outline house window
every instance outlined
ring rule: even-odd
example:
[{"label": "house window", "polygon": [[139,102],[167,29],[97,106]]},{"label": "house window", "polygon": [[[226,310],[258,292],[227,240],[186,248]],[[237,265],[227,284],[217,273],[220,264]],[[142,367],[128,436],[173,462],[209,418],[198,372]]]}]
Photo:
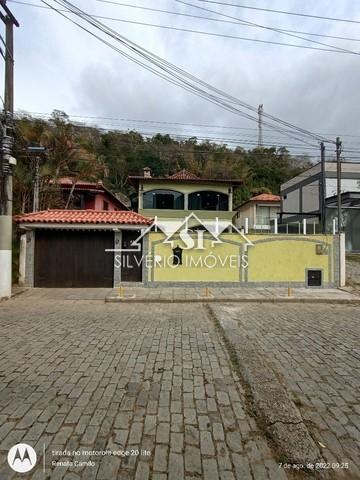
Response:
[{"label": "house window", "polygon": [[108,209],[109,211],[109,203],[105,201],[103,201],[103,210],[107,211]]},{"label": "house window", "polygon": [[146,192],[143,195],[143,209],[169,209],[184,210],[184,195],[181,193],[176,191],[159,189]]},{"label": "house window", "polygon": [[213,191],[201,191],[189,194],[189,210],[213,210],[227,211],[229,205],[228,200],[228,196],[225,194]]},{"label": "house window", "polygon": [[78,194],[76,193],[75,195],[74,193],[70,204],[72,209],[76,209],[84,210],[85,208],[85,198],[84,194]]},{"label": "house window", "polygon": [[257,206],[256,209],[256,223],[259,225],[270,225],[271,220],[277,218],[278,215],[277,215],[280,211],[280,207],[276,206]]}]

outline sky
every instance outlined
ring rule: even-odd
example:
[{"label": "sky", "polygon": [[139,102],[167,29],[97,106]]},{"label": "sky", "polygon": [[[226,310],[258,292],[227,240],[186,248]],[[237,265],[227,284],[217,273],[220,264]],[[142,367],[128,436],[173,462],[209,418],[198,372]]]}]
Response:
[{"label": "sky", "polygon": [[[52,10],[21,4],[8,0],[8,4],[21,25],[15,32],[15,110],[49,113],[57,109],[72,115],[194,124],[220,125],[231,128],[218,129],[214,128],[167,126],[159,127],[171,132],[226,138],[252,142],[256,141],[256,124],[222,109],[175,86],[134,64]],[[222,90],[256,107],[262,103],[266,112],[310,131],[342,136],[344,145],[360,150],[360,138],[345,135],[360,135],[359,126],[360,107],[359,96],[360,56],[265,44],[220,37],[202,35],[107,20],[101,21],[131,40]],[[129,20],[271,41],[317,46],[276,32],[246,26],[153,12],[107,3],[97,0],[71,0],[74,4],[91,14]],[[308,38],[354,51],[360,51],[360,24],[320,20],[216,5],[195,0],[184,1],[243,20],[278,28],[356,38],[358,42],[315,37]],[[355,0],[271,0],[222,0],[227,2],[317,15],[360,20],[360,8]],[[225,18],[172,0],[122,0],[123,3],[216,18]],[[137,126],[145,132],[151,125],[112,120],[115,129]],[[263,140],[267,143],[279,141],[276,133],[265,130]],[[40,0],[22,0],[28,3],[44,5]],[[54,0],[46,0],[50,4],[57,6]],[[98,124],[105,126],[104,120],[97,120]]]}]

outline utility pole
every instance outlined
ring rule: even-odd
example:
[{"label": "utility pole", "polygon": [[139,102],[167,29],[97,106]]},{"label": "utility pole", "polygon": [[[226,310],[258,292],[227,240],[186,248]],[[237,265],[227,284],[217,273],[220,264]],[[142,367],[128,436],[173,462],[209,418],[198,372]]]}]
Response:
[{"label": "utility pole", "polygon": [[341,190],[341,179],[342,175],[341,170],[341,157],[340,159],[342,142],[341,142],[339,137],[337,137],[336,140],[336,150],[337,172],[337,213],[338,225],[338,229],[339,235],[342,230],[342,211]]},{"label": "utility pole", "polygon": [[260,104],[258,108],[258,146],[259,148],[263,146],[263,132],[262,125],[263,119],[262,121],[263,111],[263,104]]},{"label": "utility pole", "polygon": [[320,207],[321,221],[322,233],[325,234],[326,232],[326,174],[325,151],[325,145],[322,141],[320,145],[321,149],[321,202]]},{"label": "utility pole", "polygon": [[37,212],[39,209],[39,162],[40,160],[38,156],[35,159],[35,173],[34,184],[33,203],[33,212]]},{"label": "utility pole", "polygon": [[33,212],[39,211],[39,201],[40,179],[40,158],[39,154],[45,152],[45,147],[38,145],[30,145],[27,149],[29,153],[35,155],[34,162],[35,160],[35,169],[33,195]]},{"label": "utility pole", "polygon": [[339,274],[338,285],[341,286],[345,284],[345,246],[343,243],[342,233],[343,229],[342,218],[342,210],[341,187],[342,174],[341,161],[341,151],[342,143],[338,136],[336,139],[336,151],[337,173],[337,208],[338,230],[338,239],[339,253],[338,251],[339,264],[338,268]]},{"label": "utility pole", "polygon": [[5,12],[5,14],[0,11],[0,18],[5,25],[6,34],[5,39],[5,78],[4,109],[1,121],[1,150],[0,154],[1,158],[0,169],[0,275],[0,298],[11,296],[12,273],[12,212],[13,190],[13,169],[16,164],[16,160],[11,156],[14,140],[13,134],[14,88],[14,58],[13,29],[14,25],[19,28],[19,24],[9,9],[6,4],[6,0],[0,0],[0,5]]}]

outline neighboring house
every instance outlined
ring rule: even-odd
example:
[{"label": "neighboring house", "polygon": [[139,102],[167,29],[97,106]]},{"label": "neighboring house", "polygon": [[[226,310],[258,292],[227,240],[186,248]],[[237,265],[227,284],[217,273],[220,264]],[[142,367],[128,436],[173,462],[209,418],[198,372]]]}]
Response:
[{"label": "neighboring house", "polygon": [[281,201],[280,196],[266,193],[262,193],[249,199],[236,208],[235,225],[239,228],[245,228],[246,219],[248,219],[248,228],[251,230],[270,231],[272,220],[278,217],[280,210],[280,203]]},{"label": "neighboring house", "polygon": [[241,184],[241,180],[223,179],[203,179],[186,170],[182,170],[168,177],[153,177],[150,169],[146,166],[143,176],[130,176],[129,180],[138,193],[138,212],[143,215],[165,219],[182,219],[188,216],[192,211],[200,220],[213,219],[232,220],[234,214],[233,209],[233,190],[235,186]]},{"label": "neighboring house", "polygon": [[[331,233],[333,228],[333,219],[337,218],[337,162],[325,162],[323,168],[320,162],[304,172],[281,185],[281,222],[285,223],[300,222],[305,218],[311,223],[318,224],[318,228],[325,233]],[[360,251],[360,163],[350,162],[342,162],[341,185],[342,223],[345,233],[347,251]]]},{"label": "neighboring house", "polygon": [[128,207],[103,185],[102,181],[94,182],[79,180],[74,183],[73,179],[67,177],[63,177],[53,182],[60,186],[63,204],[68,206],[69,209],[84,210],[92,209],[90,210],[119,211],[128,210]]}]

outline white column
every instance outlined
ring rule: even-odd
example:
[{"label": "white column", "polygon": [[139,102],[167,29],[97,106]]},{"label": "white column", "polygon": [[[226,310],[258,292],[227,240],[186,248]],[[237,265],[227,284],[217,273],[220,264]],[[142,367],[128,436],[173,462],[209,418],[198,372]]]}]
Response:
[{"label": "white column", "polygon": [[188,193],[185,193],[184,196],[184,210],[188,210]]},{"label": "white column", "polygon": [[11,274],[12,268],[12,254],[11,250],[0,250],[0,263],[2,271],[0,277],[0,298],[7,298],[11,297],[11,288],[12,278]]},{"label": "white column", "polygon": [[345,244],[345,233],[341,233],[339,236],[339,286],[342,287],[346,285],[346,265]]},{"label": "white column", "polygon": [[336,226],[336,220],[334,217],[333,222],[333,235],[337,234],[336,233],[336,229],[337,231]]},{"label": "white column", "polygon": [[246,216],[245,221],[245,234],[248,234],[249,226],[249,220]]},{"label": "white column", "polygon": [[19,264],[19,285],[24,287],[25,283],[26,265],[26,248],[27,242],[26,233],[23,233],[20,238],[20,243]]},{"label": "white column", "polygon": [[138,197],[138,209],[143,209],[143,193],[145,193],[141,190],[139,190]]},{"label": "white column", "polygon": [[229,201],[228,200],[229,211],[232,211],[233,209],[233,189],[231,186],[229,190],[229,195],[228,199]]},{"label": "white column", "polygon": [[[122,254],[121,250],[122,240],[122,231],[120,230],[118,231],[114,231],[114,249],[119,250],[114,252],[114,265],[113,284],[113,288],[119,287],[119,286],[121,282],[121,264]],[[110,252],[106,254],[110,255]]]},{"label": "white column", "polygon": [[306,235],[307,231],[307,221],[305,217],[303,220],[303,234]]},{"label": "white column", "polygon": [[278,234],[278,219],[276,218],[274,218],[274,233],[277,234]]},{"label": "white column", "polygon": [[12,215],[0,215],[0,298],[11,298],[12,278]]}]

